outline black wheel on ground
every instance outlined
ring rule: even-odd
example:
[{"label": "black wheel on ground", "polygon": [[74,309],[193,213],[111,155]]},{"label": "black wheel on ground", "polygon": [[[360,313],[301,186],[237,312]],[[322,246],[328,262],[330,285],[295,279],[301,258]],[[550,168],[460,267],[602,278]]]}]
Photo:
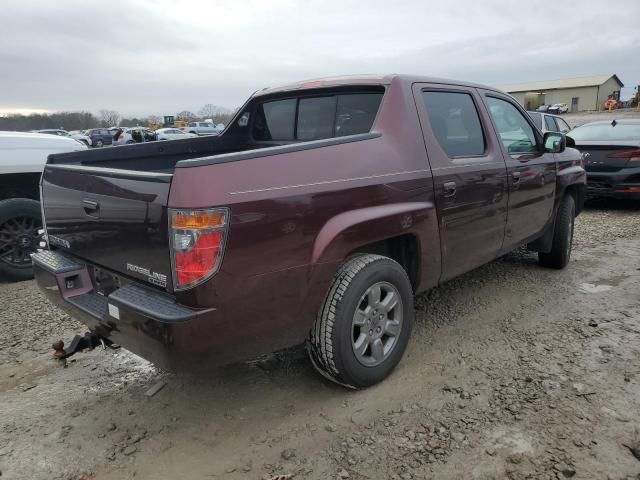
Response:
[{"label": "black wheel on ground", "polygon": [[411,284],[405,270],[394,260],[380,255],[362,254],[350,258],[338,270],[317,317],[307,342],[307,350],[316,369],[325,377],[344,386],[355,388],[368,387],[386,378],[399,362],[406,348],[410,336],[413,319],[413,294]]},{"label": "black wheel on ground", "polygon": [[40,240],[38,230],[42,227],[40,204],[35,200],[19,198],[0,201],[0,276],[15,281],[27,280],[33,277],[30,254],[37,250]]},{"label": "black wheel on ground", "polygon": [[99,148],[102,147],[103,147],[104,144],[102,140],[98,140],[95,142],[95,146]]},{"label": "black wheel on ground", "polygon": [[553,238],[551,251],[547,253],[539,252],[539,261],[542,266],[559,269],[565,268],[569,262],[572,246],[575,216],[575,203],[574,198],[570,195],[565,195],[563,198],[556,214],[554,234]]}]

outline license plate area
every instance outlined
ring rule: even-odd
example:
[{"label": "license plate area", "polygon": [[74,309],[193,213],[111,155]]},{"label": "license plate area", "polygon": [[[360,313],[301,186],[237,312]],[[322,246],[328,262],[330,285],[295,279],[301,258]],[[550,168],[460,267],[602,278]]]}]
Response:
[{"label": "license plate area", "polygon": [[93,270],[94,281],[96,293],[104,296],[108,296],[114,291],[122,286],[122,282],[120,277],[108,271],[98,267],[94,267]]}]

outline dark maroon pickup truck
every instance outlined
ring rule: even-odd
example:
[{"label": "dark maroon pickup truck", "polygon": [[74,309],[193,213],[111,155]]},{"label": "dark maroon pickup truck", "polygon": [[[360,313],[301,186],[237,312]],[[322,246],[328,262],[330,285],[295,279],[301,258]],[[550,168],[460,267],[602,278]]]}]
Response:
[{"label": "dark maroon pickup truck", "polygon": [[567,145],[572,140],[554,131],[541,135],[523,109],[509,95],[481,85],[419,77],[392,75],[332,78],[259,91],[251,97],[220,136],[126,146],[50,156],[42,178],[41,191],[48,250],[32,255],[37,283],[50,300],[86,324],[95,333],[169,369],[194,368],[235,361],[306,342],[313,363],[323,375],[346,386],[364,387],[382,380],[400,360],[408,342],[413,320],[413,295],[492,260],[524,244],[539,254],[541,265],[565,268],[571,251],[574,219],[582,207],[586,177],[580,153]]}]

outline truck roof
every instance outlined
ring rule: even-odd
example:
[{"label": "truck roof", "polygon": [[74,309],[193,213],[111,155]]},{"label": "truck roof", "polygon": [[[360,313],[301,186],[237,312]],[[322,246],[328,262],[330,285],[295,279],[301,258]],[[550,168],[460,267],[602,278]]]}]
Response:
[{"label": "truck roof", "polygon": [[361,86],[388,85],[394,82],[410,84],[415,83],[436,83],[479,88],[496,91],[501,91],[493,87],[475,83],[456,80],[434,77],[403,74],[365,74],[361,75],[350,75],[312,79],[293,83],[275,87],[270,87],[257,91],[254,96],[268,95],[287,91],[337,87],[363,85]]}]

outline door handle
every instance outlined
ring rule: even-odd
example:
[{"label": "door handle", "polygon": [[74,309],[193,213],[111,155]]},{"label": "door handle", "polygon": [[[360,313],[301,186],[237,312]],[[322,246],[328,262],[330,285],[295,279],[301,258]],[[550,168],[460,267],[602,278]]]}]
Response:
[{"label": "door handle", "polygon": [[96,210],[100,207],[99,206],[98,202],[92,200],[86,199],[84,199],[83,202],[83,207],[88,210]]},{"label": "door handle", "polygon": [[86,215],[93,218],[97,218],[98,214],[99,207],[99,203],[96,201],[88,199],[83,199],[82,203]]},{"label": "door handle", "polygon": [[514,188],[519,186],[521,177],[521,173],[519,171],[516,171],[512,172],[512,180]]},{"label": "door handle", "polygon": [[443,196],[446,197],[451,197],[455,196],[456,192],[456,183],[452,181],[448,182],[443,183]]}]

